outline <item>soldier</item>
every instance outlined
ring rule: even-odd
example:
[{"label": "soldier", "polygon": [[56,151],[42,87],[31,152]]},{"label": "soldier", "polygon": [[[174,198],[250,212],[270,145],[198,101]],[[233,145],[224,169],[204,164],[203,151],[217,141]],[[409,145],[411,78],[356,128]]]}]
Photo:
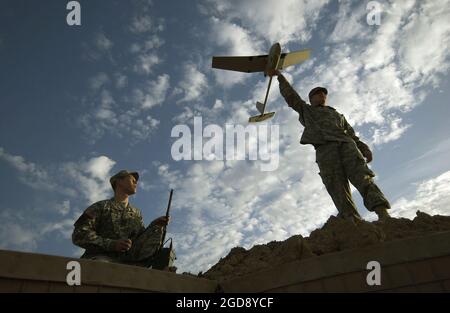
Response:
[{"label": "soldier", "polygon": [[375,212],[380,220],[391,218],[386,210],[390,209],[390,204],[373,180],[374,174],[366,164],[372,162],[372,153],[367,145],[356,136],[353,129],[346,120],[344,116],[331,107],[326,105],[328,90],[323,87],[317,87],[312,89],[309,94],[310,106],[303,100],[291,86],[283,75],[278,71],[274,71],[268,74],[278,76],[280,92],[289,106],[299,114],[299,121],[305,127],[301,139],[300,144],[312,144],[316,151],[316,161],[319,167],[321,178],[337,209],[340,217],[361,220],[355,204],[352,198],[349,181],[355,186],[362,196],[367,210]]},{"label": "soldier", "polygon": [[140,210],[129,204],[129,196],[135,194],[139,177],[138,173],[122,170],[109,179],[114,192],[114,198],[97,202],[88,207],[74,224],[75,228],[72,235],[72,242],[86,250],[82,257],[101,261],[123,263],[151,267],[161,244],[163,229],[169,222],[169,218],[163,216],[156,219],[146,228],[145,228]]}]

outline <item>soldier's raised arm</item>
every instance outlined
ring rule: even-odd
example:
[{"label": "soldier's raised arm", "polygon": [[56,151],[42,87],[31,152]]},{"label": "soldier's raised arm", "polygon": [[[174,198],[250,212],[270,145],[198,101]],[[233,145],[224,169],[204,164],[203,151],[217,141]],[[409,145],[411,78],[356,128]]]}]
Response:
[{"label": "soldier's raised arm", "polygon": [[103,209],[104,205],[102,201],[95,203],[86,209],[80,217],[74,224],[75,228],[72,234],[72,242],[76,245],[81,247],[87,249],[94,247],[100,248],[106,251],[114,251],[115,249],[116,240],[100,237],[96,232],[96,225],[101,214],[101,210]]},{"label": "soldier's raised arm", "polygon": [[289,106],[294,110],[299,113],[300,118],[299,119],[300,123],[305,127],[304,114],[304,109],[307,104],[298,94],[292,87],[286,79],[282,74],[278,72],[278,77],[280,92]]}]

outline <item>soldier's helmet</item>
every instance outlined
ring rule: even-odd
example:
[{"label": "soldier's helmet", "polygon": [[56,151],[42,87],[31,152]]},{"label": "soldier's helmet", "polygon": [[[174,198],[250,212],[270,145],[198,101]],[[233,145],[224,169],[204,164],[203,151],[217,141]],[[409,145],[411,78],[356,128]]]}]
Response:
[{"label": "soldier's helmet", "polygon": [[131,175],[135,177],[136,181],[137,181],[139,180],[139,176],[138,172],[132,172],[125,170],[121,170],[110,178],[110,183],[113,189],[115,189],[115,184],[117,181],[118,180],[124,177]]},{"label": "soldier's helmet", "polygon": [[311,91],[310,91],[308,96],[310,101],[311,101],[312,96],[317,93],[317,92],[322,91],[327,95],[328,93],[327,89],[324,87],[319,87],[321,86],[313,88]]}]

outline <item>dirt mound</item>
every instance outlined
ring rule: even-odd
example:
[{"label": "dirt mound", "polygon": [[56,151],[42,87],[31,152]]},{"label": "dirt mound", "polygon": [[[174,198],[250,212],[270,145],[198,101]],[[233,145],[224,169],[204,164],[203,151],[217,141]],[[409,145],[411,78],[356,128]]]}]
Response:
[{"label": "dirt mound", "polygon": [[248,251],[241,247],[234,247],[227,256],[221,260],[203,275],[203,277],[219,280],[224,280],[249,273],[263,270],[270,267],[289,262],[293,260],[302,259],[314,256],[305,243],[304,238],[300,235],[295,235],[286,240],[281,242],[273,241],[263,245],[256,245]]},{"label": "dirt mound", "polygon": [[450,216],[431,216],[425,213],[418,211],[414,220],[402,218],[393,218],[382,222],[352,221],[331,216],[321,229],[314,230],[309,237],[304,238],[300,235],[295,235],[282,242],[272,241],[267,244],[254,246],[249,250],[239,247],[232,248],[230,253],[201,276],[203,277],[223,281],[247,274],[256,272],[289,262],[338,251],[362,247],[382,242],[412,237],[416,237],[441,231],[450,231]]},{"label": "dirt mound", "polygon": [[353,222],[353,221],[331,216],[328,221],[324,224],[322,228],[312,231],[309,237],[305,239],[312,252],[316,255],[320,255],[332,252],[340,251],[352,248],[357,248],[385,241],[386,236],[380,228],[369,222],[363,221]]},{"label": "dirt mound", "polygon": [[431,216],[423,212],[417,211],[416,216],[413,220],[403,218],[395,219],[390,219],[383,223],[375,222],[373,224],[383,229],[386,235],[386,241],[412,237],[418,237],[432,233],[443,231],[450,231],[450,216],[443,216],[439,215]]}]

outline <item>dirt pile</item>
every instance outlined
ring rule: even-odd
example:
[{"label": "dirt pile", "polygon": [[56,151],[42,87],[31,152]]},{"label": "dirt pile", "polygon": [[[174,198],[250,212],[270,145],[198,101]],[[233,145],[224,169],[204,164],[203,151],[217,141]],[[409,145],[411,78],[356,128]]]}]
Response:
[{"label": "dirt pile", "polygon": [[299,259],[303,259],[314,256],[307,246],[303,237],[299,235],[295,235],[286,240],[281,242],[273,241],[263,245],[257,245],[248,250],[241,247],[234,247],[227,256],[222,259],[202,276],[210,279],[223,280],[266,269],[267,268]]},{"label": "dirt pile", "polygon": [[382,242],[412,237],[417,237],[441,231],[450,231],[450,216],[431,216],[425,213],[418,211],[415,218],[411,220],[403,218],[394,218],[381,222],[373,222],[361,221],[355,222],[331,216],[321,229],[314,230],[309,237],[304,238],[300,235],[295,235],[282,242],[272,241],[267,244],[254,246],[249,250],[239,247],[233,248],[227,256],[222,259],[201,276],[207,278],[221,281],[270,268],[282,264],[297,260],[349,249],[363,247]]}]

